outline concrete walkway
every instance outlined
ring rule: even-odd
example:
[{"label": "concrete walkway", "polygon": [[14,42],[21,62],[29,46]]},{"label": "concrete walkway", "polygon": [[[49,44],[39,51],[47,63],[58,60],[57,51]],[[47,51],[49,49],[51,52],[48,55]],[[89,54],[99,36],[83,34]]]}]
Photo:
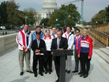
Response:
[{"label": "concrete walkway", "polygon": [[[0,82],[56,82],[54,81],[58,78],[57,77],[54,69],[53,72],[52,74],[47,74],[43,76],[38,75],[38,77],[34,77],[34,75],[29,73],[25,72],[23,76],[18,75],[20,74],[18,59],[18,52],[17,48],[15,48],[10,51],[1,56],[0,57]],[[79,77],[79,76],[77,73],[73,74],[74,73],[66,74],[66,82],[109,82],[109,75],[101,66],[97,60],[98,59],[102,60],[103,61],[101,58],[94,53],[93,56],[91,63],[91,68],[89,77],[84,79],[81,77]],[[74,68],[74,60],[72,57],[72,71]],[[32,58],[33,54],[31,54],[31,67],[32,65]],[[52,67],[54,68],[54,66]],[[105,65],[104,66],[105,68]]]}]

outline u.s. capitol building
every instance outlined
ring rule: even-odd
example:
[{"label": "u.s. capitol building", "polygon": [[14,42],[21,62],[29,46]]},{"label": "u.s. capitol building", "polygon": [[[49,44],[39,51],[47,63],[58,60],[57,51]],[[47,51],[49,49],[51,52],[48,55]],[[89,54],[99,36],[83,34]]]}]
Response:
[{"label": "u.s. capitol building", "polygon": [[45,18],[49,18],[52,13],[55,9],[58,9],[57,5],[56,0],[44,0],[44,1],[43,5],[42,10],[36,11],[37,12],[37,16],[40,18],[36,21],[36,25],[39,25],[42,19]]}]

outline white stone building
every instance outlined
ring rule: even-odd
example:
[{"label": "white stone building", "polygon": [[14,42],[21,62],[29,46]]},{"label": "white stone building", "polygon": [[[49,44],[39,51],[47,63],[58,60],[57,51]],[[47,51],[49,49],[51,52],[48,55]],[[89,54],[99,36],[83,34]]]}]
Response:
[{"label": "white stone building", "polygon": [[36,25],[39,25],[42,19],[45,18],[49,18],[52,13],[55,9],[58,9],[57,5],[56,0],[44,0],[43,6],[42,10],[38,11],[36,11],[37,13],[38,20],[36,21]]}]

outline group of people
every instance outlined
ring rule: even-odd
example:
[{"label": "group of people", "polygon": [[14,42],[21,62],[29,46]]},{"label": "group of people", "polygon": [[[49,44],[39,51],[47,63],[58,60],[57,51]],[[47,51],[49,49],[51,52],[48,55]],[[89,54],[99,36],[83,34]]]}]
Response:
[{"label": "group of people", "polygon": [[[80,72],[77,74],[80,74],[80,77],[86,78],[88,75],[90,67],[90,62],[92,55],[93,46],[93,42],[91,38],[87,35],[87,31],[84,31],[82,37],[80,34],[80,30],[78,29],[76,30],[75,35],[71,32],[71,27],[66,27],[66,32],[64,33],[63,34],[61,30],[57,30],[56,27],[53,27],[52,29],[52,33],[50,33],[50,29],[46,29],[45,31],[45,35],[41,30],[41,26],[37,26],[35,32],[33,33],[30,32],[29,29],[28,25],[24,25],[24,29],[20,30],[17,35],[16,40],[18,45],[19,51],[19,58],[20,72],[21,70],[20,75],[23,75],[24,73],[24,59],[25,57],[26,65],[27,69],[26,70],[27,72],[32,73],[34,73],[35,78],[36,76],[37,78],[38,72],[42,77],[44,73],[46,74],[49,73],[50,75],[53,70],[52,65],[52,60],[54,60],[54,64],[55,66],[56,72],[58,79],[55,81],[58,82],[60,81],[60,56],[53,56],[53,50],[62,50],[66,49],[70,50],[75,51],[74,57],[75,61],[75,67],[74,71],[71,72],[73,73],[75,73],[79,71],[79,61],[80,63]],[[72,63],[72,56],[68,56],[66,59],[66,71],[64,72],[70,73],[71,71]],[[31,48],[33,51],[33,72],[30,70],[30,66]],[[38,71],[39,69],[39,72]]]}]

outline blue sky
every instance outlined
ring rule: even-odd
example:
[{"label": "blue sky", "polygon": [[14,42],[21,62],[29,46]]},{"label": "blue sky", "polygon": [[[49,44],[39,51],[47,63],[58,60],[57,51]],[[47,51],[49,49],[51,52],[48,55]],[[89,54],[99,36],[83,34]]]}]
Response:
[{"label": "blue sky", "polygon": [[[90,21],[93,16],[99,11],[103,9],[109,5],[109,0],[84,0],[84,20],[86,21]],[[45,0],[16,0],[14,1],[20,5],[20,8],[18,9],[22,10],[26,8],[33,8],[37,10],[41,10],[42,9],[42,5],[44,1]],[[56,0],[58,5],[58,9],[61,5],[62,4],[63,4],[70,1],[74,1],[72,0]],[[75,2],[77,3],[74,3],[78,8],[79,13],[81,10],[81,2]],[[7,0],[0,0],[0,4],[2,1],[9,1]]]}]

